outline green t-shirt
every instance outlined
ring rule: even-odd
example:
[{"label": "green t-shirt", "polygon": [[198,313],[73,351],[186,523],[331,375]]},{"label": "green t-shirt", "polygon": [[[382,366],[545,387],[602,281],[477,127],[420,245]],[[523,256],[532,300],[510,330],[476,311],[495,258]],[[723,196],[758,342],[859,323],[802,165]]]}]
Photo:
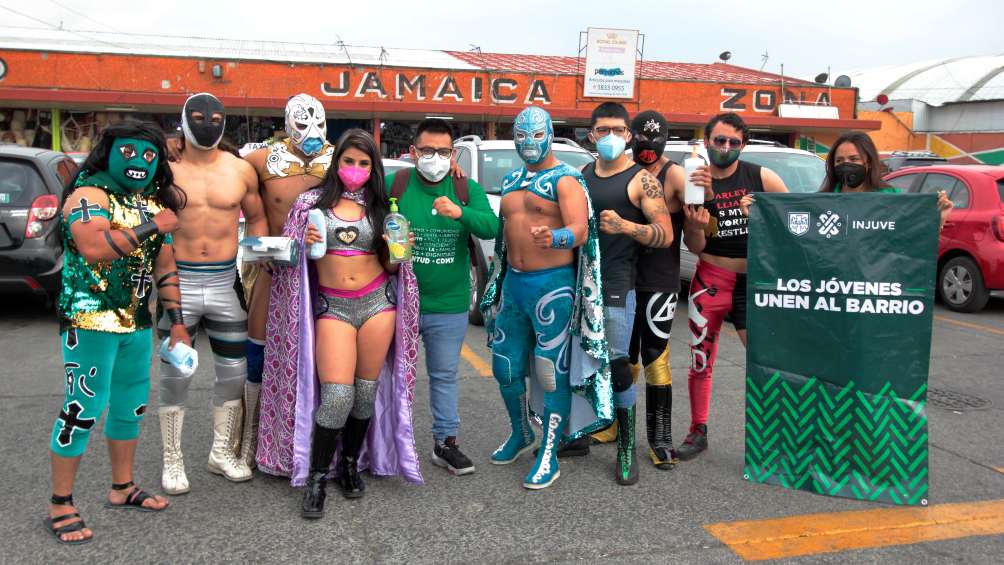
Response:
[{"label": "green t-shirt", "polygon": [[[901,193],[901,190],[898,188],[889,186],[879,188],[872,192],[887,193]],[[834,186],[834,193],[842,193],[841,186],[839,183]]]},{"label": "green t-shirt", "polygon": [[[482,187],[468,178],[468,205],[462,206],[463,214],[457,221],[432,213],[434,199],[446,195],[456,204],[460,205],[450,175],[435,185],[427,185],[420,180],[415,169],[405,169],[394,174],[410,174],[410,181],[398,205],[400,212],[406,217],[417,240],[413,252],[413,268],[419,284],[421,312],[426,313],[462,313],[468,310],[470,295],[470,256],[467,244],[470,235],[483,239],[491,239],[497,236],[499,223]],[[393,183],[393,174],[386,181],[388,195]]]}]

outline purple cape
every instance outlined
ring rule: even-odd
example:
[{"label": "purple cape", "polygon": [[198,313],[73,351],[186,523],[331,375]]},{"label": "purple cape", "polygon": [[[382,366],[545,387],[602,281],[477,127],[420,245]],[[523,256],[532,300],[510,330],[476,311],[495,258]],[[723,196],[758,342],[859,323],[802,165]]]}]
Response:
[{"label": "purple cape", "polygon": [[[256,458],[259,469],[273,475],[290,476],[293,487],[303,485],[309,470],[314,414],[319,401],[314,358],[314,326],[313,303],[317,292],[314,268],[307,260],[303,242],[306,230],[308,210],[318,201],[320,190],[314,189],[301,194],[292,208],[282,234],[299,241],[299,259],[297,267],[276,267],[272,280],[266,337],[265,362],[261,393],[259,441]],[[400,475],[410,482],[423,483],[414,441],[411,407],[416,377],[419,305],[417,285],[410,263],[402,263],[397,274],[397,310],[395,338],[380,376],[374,411],[367,437],[360,455],[359,469],[368,469],[375,475]]]}]

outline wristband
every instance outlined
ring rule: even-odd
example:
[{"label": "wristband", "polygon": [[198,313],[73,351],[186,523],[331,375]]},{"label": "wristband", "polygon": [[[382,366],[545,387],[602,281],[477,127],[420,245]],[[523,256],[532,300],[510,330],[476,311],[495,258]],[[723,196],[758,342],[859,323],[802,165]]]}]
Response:
[{"label": "wristband", "polygon": [[171,325],[180,325],[184,326],[184,323],[181,308],[167,308],[166,312],[171,322]]},{"label": "wristband", "polygon": [[575,241],[573,232],[567,227],[556,229],[551,229],[552,237],[551,247],[557,249],[570,249],[574,247]]},{"label": "wristband", "polygon": [[148,221],[132,229],[137,239],[142,242],[157,234],[158,230],[156,223],[152,221]]}]

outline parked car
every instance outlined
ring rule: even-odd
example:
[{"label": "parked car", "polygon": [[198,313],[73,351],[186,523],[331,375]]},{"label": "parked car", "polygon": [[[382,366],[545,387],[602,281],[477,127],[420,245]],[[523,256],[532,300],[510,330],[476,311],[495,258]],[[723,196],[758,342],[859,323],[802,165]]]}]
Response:
[{"label": "parked car", "polygon": [[63,187],[75,176],[78,168],[73,159],[62,153],[13,145],[0,145],[0,293],[30,293],[42,299],[49,308],[53,305],[60,289],[63,254],[58,218]]},{"label": "parked car", "polygon": [[[457,139],[454,145],[457,151],[456,158],[459,165],[467,176],[477,182],[484,188],[493,209],[498,215],[501,199],[501,181],[510,172],[523,164],[516,151],[513,140],[483,140],[474,134]],[[471,295],[469,313],[470,323],[481,326],[484,320],[478,307],[486,286],[488,265],[494,254],[494,240],[480,240],[472,237],[470,243],[471,251]],[[561,138],[555,138],[552,145],[555,156],[560,160],[578,169],[595,159],[592,155],[572,140]]]},{"label": "parked car", "polygon": [[939,238],[937,288],[939,297],[948,308],[961,312],[977,312],[985,306],[992,290],[1004,290],[1004,166],[968,165],[931,165],[902,169],[886,176],[885,181],[907,193],[934,193],[945,191],[954,205]]},{"label": "parked car", "polygon": [[881,156],[882,163],[886,168],[886,173],[891,173],[903,168],[916,166],[939,165],[949,164],[948,160],[931,152],[925,151],[897,151]]},{"label": "parked car", "polygon": [[[779,175],[790,192],[801,193],[817,192],[825,179],[825,161],[815,154],[807,151],[791,148],[772,142],[761,142],[753,140],[745,147],[739,159],[745,161],[766,167]],[[664,154],[670,159],[682,165],[683,160],[691,155],[691,145],[696,145],[699,155],[707,162],[708,156],[702,139],[693,142],[679,141],[668,141]],[[688,249],[685,244],[681,244],[681,279],[687,281],[691,280],[696,269],[697,256]]]}]

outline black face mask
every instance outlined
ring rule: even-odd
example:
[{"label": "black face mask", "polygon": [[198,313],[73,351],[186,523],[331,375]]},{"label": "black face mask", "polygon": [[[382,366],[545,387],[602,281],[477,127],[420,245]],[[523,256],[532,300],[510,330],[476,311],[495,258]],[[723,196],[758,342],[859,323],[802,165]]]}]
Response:
[{"label": "black face mask", "polygon": [[864,165],[853,163],[843,163],[834,167],[834,174],[841,187],[856,188],[864,182],[867,172]]},{"label": "black face mask", "polygon": [[[207,93],[195,94],[187,100],[182,110],[182,127],[186,140],[197,148],[204,150],[214,149],[219,143],[224,133],[226,118],[224,106],[215,96]],[[223,120],[218,124],[212,123],[212,116],[217,113],[223,115]],[[202,114],[202,118],[198,123],[193,117],[194,112]]]},{"label": "black face mask", "polygon": [[652,111],[646,111],[637,115],[631,124],[632,137],[631,146],[633,159],[638,165],[647,166],[659,160],[664,153],[668,130],[668,123],[659,113]]}]

